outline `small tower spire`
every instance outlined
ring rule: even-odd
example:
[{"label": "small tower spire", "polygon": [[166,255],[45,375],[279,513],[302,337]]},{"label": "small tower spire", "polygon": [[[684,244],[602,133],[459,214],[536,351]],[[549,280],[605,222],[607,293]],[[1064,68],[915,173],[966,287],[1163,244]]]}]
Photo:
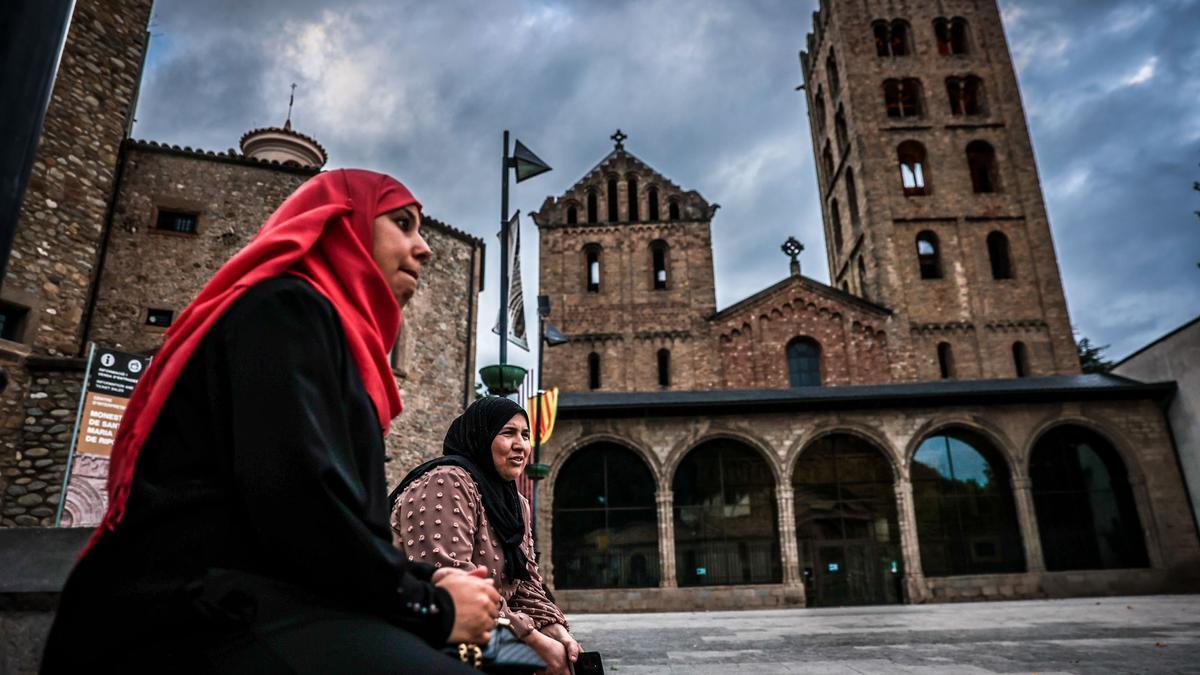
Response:
[{"label": "small tower spire", "polygon": [[296,83],[291,83],[291,94],[289,100],[289,105],[287,117],[285,122],[284,129],[290,131],[291,129],[291,121],[290,121],[294,103],[294,93],[297,86]]},{"label": "small tower spire", "polygon": [[795,237],[789,236],[781,247],[782,251],[791,258],[790,263],[790,272],[792,276],[800,276],[801,272],[800,263],[798,257],[805,247]]}]

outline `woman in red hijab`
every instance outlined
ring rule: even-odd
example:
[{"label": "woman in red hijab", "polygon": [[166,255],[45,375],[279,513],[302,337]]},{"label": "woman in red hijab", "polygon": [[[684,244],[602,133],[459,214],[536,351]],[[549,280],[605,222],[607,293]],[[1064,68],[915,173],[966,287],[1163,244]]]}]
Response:
[{"label": "woman in red hijab", "polygon": [[112,669],[200,672],[451,672],[462,666],[434,650],[450,641],[487,642],[499,597],[487,578],[409,563],[391,546],[384,472],[384,435],[403,406],[387,359],[400,327],[401,309],[415,293],[422,264],[432,253],[420,234],[420,205],[403,185],[384,174],[342,169],[318,175],[304,184],[271,216],[254,239],[222,267],[176,321],[134,393],[114,445],[109,482],[110,508],[65,586],[42,666],[45,672]]}]

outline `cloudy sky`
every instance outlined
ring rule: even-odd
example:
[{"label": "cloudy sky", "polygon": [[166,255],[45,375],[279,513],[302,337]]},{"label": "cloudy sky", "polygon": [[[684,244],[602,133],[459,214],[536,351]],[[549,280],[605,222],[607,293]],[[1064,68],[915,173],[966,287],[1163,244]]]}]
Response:
[{"label": "cloudy sky", "polygon": [[[555,169],[512,190],[512,206],[527,212],[569,187],[608,152],[617,126],[628,133],[627,148],[681,186],[722,205],[713,223],[718,307],[725,307],[787,275],[787,261],[777,247],[790,234],[806,243],[805,274],[828,282],[812,152],[798,58],[817,0],[638,0],[601,2],[529,0],[367,2],[356,0],[156,0],[151,44],[134,134],[138,138],[216,150],[232,147],[245,130],[284,122],[290,83],[298,83],[293,125],[326,145],[331,167],[362,166],[392,173],[407,183],[432,215],[485,239],[493,275],[498,266],[499,162],[502,129],[508,128]],[[1200,314],[1200,194],[1191,190],[1200,168],[1200,0],[1000,0],[1017,67],[1074,327],[1117,359]],[[497,280],[489,277],[482,302],[479,365],[496,362],[497,340],[489,331],[498,305]],[[536,227],[524,223],[527,300],[532,303],[536,281]],[[511,360],[531,366],[534,356],[510,349]]]}]

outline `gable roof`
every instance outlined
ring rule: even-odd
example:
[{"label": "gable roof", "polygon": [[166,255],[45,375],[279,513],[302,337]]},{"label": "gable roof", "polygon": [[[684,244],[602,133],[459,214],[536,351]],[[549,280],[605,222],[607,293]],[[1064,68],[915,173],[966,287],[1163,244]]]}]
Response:
[{"label": "gable roof", "polygon": [[657,183],[672,191],[676,191],[682,193],[689,192],[698,196],[708,205],[706,200],[695,191],[686,191],[636,156],[621,147],[612,150],[578,180],[560,195],[560,199],[572,192],[583,188],[589,183],[602,178],[617,162],[623,160],[637,169],[640,174],[650,177],[648,182]]},{"label": "gable roof", "polygon": [[709,321],[720,321],[754,307],[788,286],[797,285],[807,290],[824,296],[832,301],[846,305],[886,318],[894,313],[891,309],[804,276],[794,274],[709,316]]}]

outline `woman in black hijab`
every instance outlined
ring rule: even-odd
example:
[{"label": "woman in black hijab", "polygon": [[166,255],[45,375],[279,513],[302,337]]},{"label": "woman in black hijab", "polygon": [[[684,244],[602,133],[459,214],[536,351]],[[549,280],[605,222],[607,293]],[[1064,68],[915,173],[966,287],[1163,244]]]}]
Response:
[{"label": "woman in black hijab", "polygon": [[394,542],[411,561],[468,571],[483,567],[494,581],[502,599],[500,616],[509,619],[516,635],[536,651],[548,665],[547,674],[568,673],[567,660],[574,663],[581,649],[569,632],[566,618],[545,592],[533,552],[528,502],[518,493],[515,482],[530,457],[529,426],[525,411],[516,402],[496,396],[477,400],[451,424],[443,444],[443,456],[423,464],[410,472],[393,492],[391,522]]}]

